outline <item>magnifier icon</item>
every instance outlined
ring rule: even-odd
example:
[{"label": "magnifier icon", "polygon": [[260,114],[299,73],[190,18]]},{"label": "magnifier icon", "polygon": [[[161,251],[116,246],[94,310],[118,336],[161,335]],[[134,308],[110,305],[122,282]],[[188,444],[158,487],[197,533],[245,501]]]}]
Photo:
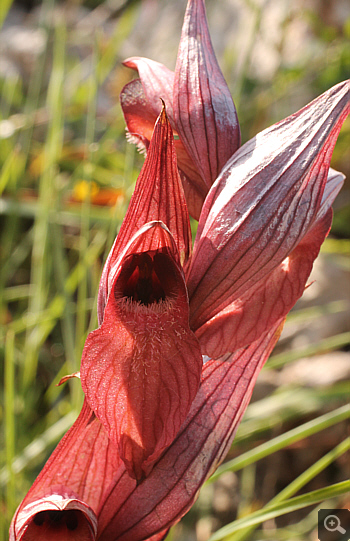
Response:
[{"label": "magnifier icon", "polygon": [[342,534],[346,534],[346,530],[341,526],[340,519],[335,515],[332,514],[327,516],[324,520],[324,526],[328,531],[332,532],[337,531]]}]

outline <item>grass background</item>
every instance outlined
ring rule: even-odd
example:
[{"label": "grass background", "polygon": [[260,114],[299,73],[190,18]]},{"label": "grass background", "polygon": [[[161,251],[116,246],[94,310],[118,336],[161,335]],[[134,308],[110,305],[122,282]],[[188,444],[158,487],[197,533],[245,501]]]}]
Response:
[{"label": "grass background", "polygon": [[[72,424],[83,401],[79,381],[71,380],[62,387],[55,386],[63,375],[79,370],[80,356],[87,333],[97,327],[96,298],[102,267],[126,210],[143,159],[125,140],[125,125],[118,102],[120,89],[133,75],[119,63],[129,54],[145,54],[148,44],[155,60],[175,62],[184,3],[140,1],[117,3],[35,1],[26,17],[10,0],[0,2],[0,204],[0,334],[1,382],[0,483],[1,489],[0,540],[6,539],[10,518],[58,441]],[[332,297],[320,296],[308,304],[298,304],[287,322],[286,333],[263,372],[262,379],[237,434],[229,459],[206,485],[192,511],[171,531],[170,540],[245,539],[316,540],[317,508],[347,507],[349,442],[349,382],[342,377],[332,378],[331,352],[349,353],[349,295],[340,284]],[[221,25],[230,1],[207,1],[207,8],[214,44],[237,106],[244,141],[272,123],[287,116],[331,86],[350,76],[350,16],[341,2],[297,2],[292,10],[285,8],[277,18],[278,36],[270,39],[274,17],[270,2],[236,1],[238,13],[245,14],[238,29],[235,19],[227,19],[224,33]],[[323,247],[324,266],[335,266],[348,280],[350,267],[349,183],[337,200],[332,234]],[[294,381],[276,382],[286,367],[322,354],[326,360],[326,383],[309,385]],[[347,119],[339,138],[331,165],[350,175],[350,124]],[[304,326],[322,327],[335,314],[342,323],[325,335],[315,332],[308,341],[297,341]],[[259,52],[274,60],[261,71]],[[304,48],[299,55],[286,54],[286,48]],[[17,47],[10,42],[21,31],[25,31]],[[283,0],[274,4],[288,6]]]}]

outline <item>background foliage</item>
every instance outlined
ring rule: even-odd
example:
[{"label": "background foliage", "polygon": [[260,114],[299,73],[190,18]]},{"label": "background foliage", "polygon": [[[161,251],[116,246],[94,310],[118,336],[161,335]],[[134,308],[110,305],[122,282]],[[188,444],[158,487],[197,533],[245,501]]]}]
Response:
[{"label": "background foliage", "polygon": [[[118,102],[119,90],[133,75],[120,64],[129,55],[141,54],[174,66],[185,3],[155,0],[116,2],[35,0],[12,5],[12,0],[3,0],[0,4],[0,316],[1,399],[0,466],[0,540],[6,539],[10,518],[56,444],[75,419],[82,401],[82,392],[76,379],[61,387],[55,386],[62,376],[78,370],[86,334],[97,326],[96,297],[102,266],[126,210],[143,158],[125,141],[124,122]],[[348,183],[336,203],[332,236],[326,241],[313,285],[290,316],[278,347],[261,375],[252,401],[242,423],[227,461],[203,489],[194,508],[170,534],[172,540],[242,539],[316,540],[317,508],[349,507],[345,494],[349,488],[346,458],[350,443],[346,436],[350,411],[346,405],[349,394],[349,346],[350,196]],[[238,109],[244,141],[302,106],[328,88],[350,75],[350,12],[345,2],[316,0],[305,2],[238,0],[207,0],[208,16],[215,48]],[[348,119],[340,135],[331,165],[350,175],[350,123]]]}]

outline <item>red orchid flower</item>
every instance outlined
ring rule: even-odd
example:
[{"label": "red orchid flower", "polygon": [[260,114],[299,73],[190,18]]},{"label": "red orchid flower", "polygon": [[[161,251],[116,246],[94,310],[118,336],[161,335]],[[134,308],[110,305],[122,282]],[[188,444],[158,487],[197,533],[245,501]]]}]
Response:
[{"label": "red orchid flower", "polygon": [[[127,87],[130,121],[128,129],[147,141],[148,151],[129,209],[104,267],[100,285],[98,303],[99,328],[88,336],[83,353],[80,374],[85,400],[80,416],[59,444],[15,514],[10,531],[10,541],[50,540],[153,541],[163,539],[170,527],[186,513],[194,501],[200,487],[225,456],[250,398],[257,375],[278,339],[286,315],[303,292],[315,258],[330,227],[333,201],[343,182],[343,176],[329,169],[332,151],[341,126],[350,109],[350,81],[338,84],[294,115],[264,131],[238,149],[239,139],[236,116],[217,66],[207,30],[203,1],[189,1],[174,81],[170,75],[153,80],[149,72],[146,79]],[[157,82],[175,96],[170,118],[180,138],[175,141],[164,107],[153,130],[152,124]],[[187,203],[201,212],[192,255]],[[153,67],[152,61],[139,61],[139,66]],[[139,132],[129,128],[137,118]],[[225,121],[230,140],[224,143]],[[211,76],[218,77],[216,93]],[[181,179],[177,167],[177,156],[183,173]],[[209,154],[204,139],[212,143]],[[132,117],[132,102],[136,112]]]},{"label": "red orchid flower", "polygon": [[[345,101],[346,85],[340,85],[326,96],[333,112],[331,122],[322,123],[317,112],[322,110],[323,96],[303,110],[268,131],[278,130],[281,138],[290,124],[308,126],[304,137],[291,140],[287,131],[291,165],[282,185],[275,189],[273,210],[258,211],[264,206],[263,198],[253,203],[254,211],[239,213],[239,222],[231,223],[239,251],[239,241],[255,234],[265,219],[263,248],[250,255],[246,239],[247,251],[234,266],[223,260],[231,238],[226,232],[225,213],[238,193],[243,203],[248,199],[249,182],[240,180],[230,193],[230,199],[219,200],[226,188],[229,171],[236,171],[230,163],[208,195],[211,206],[200,224],[191,263],[187,263],[190,249],[185,204],[177,171],[174,146],[170,126],[163,111],[155,128],[150,148],[125,220],[105,266],[100,287],[99,306],[100,328],[88,336],[82,359],[82,382],[86,397],[81,415],[56,449],[16,513],[11,528],[11,540],[72,539],[124,540],[163,539],[171,525],[178,521],[194,502],[200,486],[225,456],[250,397],[257,376],[278,338],[285,315],[302,291],[314,258],[329,228],[331,204],[343,181],[342,175],[332,171],[326,183],[328,148],[349,104]],[[163,414],[169,395],[175,402],[180,392],[181,399],[196,394],[179,430],[169,445],[160,448],[156,437],[157,415],[164,422],[165,434],[161,434],[161,442],[172,433]],[[230,326],[229,312],[236,332],[226,334],[238,349],[201,365],[200,390],[196,378],[197,344],[203,353],[225,348],[226,325]],[[221,257],[221,268],[215,284],[207,283],[202,309],[191,313],[191,306],[207,273],[195,272],[196,265],[213,265]],[[290,234],[296,230],[299,236],[288,255],[279,263],[278,253],[288,241],[288,234],[279,236],[281,224],[276,218],[287,201],[284,190],[294,195],[282,217],[288,221]],[[251,179],[278,176],[275,160],[258,171],[268,138],[263,136]],[[236,286],[244,275],[238,266],[239,277],[230,283],[239,293],[233,302],[226,281],[245,257],[249,260],[246,285]],[[315,195],[321,177],[325,185],[319,204],[304,203],[305,190]],[[192,330],[187,320],[200,321],[207,309],[206,296],[212,295],[213,310],[205,325],[193,324]],[[218,312],[214,296],[222,286],[230,303]],[[126,455],[121,431],[129,438],[130,448],[136,442],[136,452]],[[146,428],[135,435],[145,440],[140,459],[138,453],[140,440],[131,441],[143,421]],[[300,159],[304,160],[310,141],[314,150],[305,169],[300,168]],[[132,392],[135,384],[140,395],[131,394],[123,405],[117,393],[127,395],[130,380]],[[327,125],[328,136],[323,134],[320,148],[316,134]],[[136,374],[122,370],[133,362],[138,364]],[[246,156],[243,149],[258,148],[250,142],[241,149],[240,156]],[[314,131],[307,125],[307,116],[317,125]],[[221,218],[214,234],[214,213]],[[262,261],[268,266],[273,258],[276,264],[265,272]],[[148,392],[154,401],[146,408]],[[253,279],[259,269],[262,280]],[[193,351],[186,347],[188,341],[194,345]],[[216,322],[223,319],[223,330]],[[151,455],[144,456],[153,444]],[[178,392],[170,395],[175,384]],[[172,346],[174,355],[167,359]],[[181,259],[185,265],[185,271],[181,270]],[[158,358],[159,349],[166,354]],[[313,208],[313,219],[307,216]],[[250,314],[243,313],[246,304]],[[133,344],[128,345],[133,332]],[[147,224],[140,226],[143,217]]]}]

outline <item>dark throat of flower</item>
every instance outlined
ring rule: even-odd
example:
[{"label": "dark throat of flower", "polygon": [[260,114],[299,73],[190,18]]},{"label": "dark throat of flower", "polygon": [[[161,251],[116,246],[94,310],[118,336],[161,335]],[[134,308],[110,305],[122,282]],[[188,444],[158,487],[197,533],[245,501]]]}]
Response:
[{"label": "dark throat of flower", "polygon": [[79,513],[74,510],[67,510],[63,511],[55,510],[49,510],[47,511],[43,511],[36,514],[33,521],[36,526],[41,526],[49,530],[66,529],[70,531],[76,530],[78,528],[79,520]]},{"label": "dark throat of flower", "polygon": [[127,299],[128,301],[149,307],[163,302],[174,296],[176,289],[176,278],[174,270],[174,264],[170,256],[166,253],[155,251],[151,251],[136,254],[132,254],[126,258],[123,264],[122,270],[116,284],[115,293],[116,297]]}]

